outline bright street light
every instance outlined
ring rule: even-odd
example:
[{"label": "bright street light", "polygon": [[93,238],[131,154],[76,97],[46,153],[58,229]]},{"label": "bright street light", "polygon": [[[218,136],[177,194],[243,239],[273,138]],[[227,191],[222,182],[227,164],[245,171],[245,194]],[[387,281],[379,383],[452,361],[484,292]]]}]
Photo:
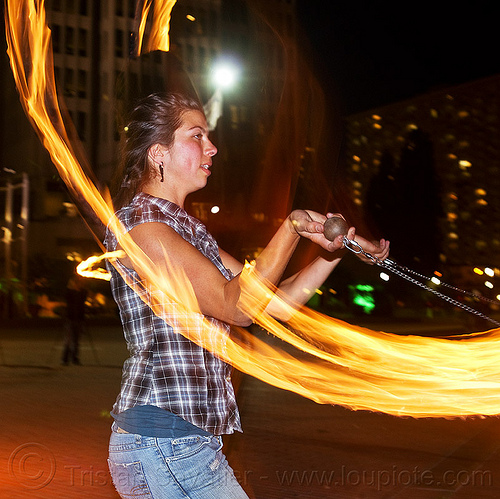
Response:
[{"label": "bright street light", "polygon": [[214,130],[216,128],[218,120],[222,114],[223,108],[223,91],[228,90],[235,84],[238,79],[239,73],[239,69],[236,65],[229,62],[219,61],[212,70],[211,75],[212,80],[215,85],[215,91],[208,101],[204,105],[204,109],[207,120],[208,127],[210,131]]},{"label": "bright street light", "polygon": [[236,82],[238,78],[239,71],[234,65],[227,63],[219,63],[214,69],[212,75],[213,80],[217,88],[228,89],[232,87]]}]

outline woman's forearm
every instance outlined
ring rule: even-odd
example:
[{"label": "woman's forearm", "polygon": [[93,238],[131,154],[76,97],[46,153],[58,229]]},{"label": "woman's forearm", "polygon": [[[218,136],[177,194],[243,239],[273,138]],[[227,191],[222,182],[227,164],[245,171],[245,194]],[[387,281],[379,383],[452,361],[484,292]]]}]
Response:
[{"label": "woman's forearm", "polygon": [[328,260],[318,256],[315,260],[294,275],[280,283],[279,289],[297,304],[302,305],[306,303],[316,291],[319,288],[323,285],[325,281],[340,262],[343,257],[339,257]]},{"label": "woman's forearm", "polygon": [[[277,286],[295,250],[300,238],[293,225],[291,219],[287,218],[280,227],[266,247],[257,258],[253,270],[254,276],[266,286]],[[266,293],[259,297],[258,306],[255,306],[255,301],[250,307],[246,302],[245,297],[256,296],[257,290],[252,279],[243,279],[243,271],[234,279],[226,284],[225,300],[231,308],[231,303],[235,303],[232,322],[241,325],[246,325],[245,321],[254,317],[268,306],[268,302],[272,294]]]},{"label": "woman's forearm", "polygon": [[286,268],[295,250],[300,239],[299,235],[296,231],[290,217],[287,217],[266,247],[257,258],[255,262],[255,269],[259,276],[275,286],[279,283]]},{"label": "woman's forearm", "polygon": [[341,261],[342,256],[330,259],[326,259],[322,257],[318,257],[305,267],[295,274],[280,283],[278,296],[273,297],[265,311],[279,320],[288,320],[290,317],[290,308],[281,306],[281,300],[294,308],[298,308],[305,304],[323,284],[328,277]]}]

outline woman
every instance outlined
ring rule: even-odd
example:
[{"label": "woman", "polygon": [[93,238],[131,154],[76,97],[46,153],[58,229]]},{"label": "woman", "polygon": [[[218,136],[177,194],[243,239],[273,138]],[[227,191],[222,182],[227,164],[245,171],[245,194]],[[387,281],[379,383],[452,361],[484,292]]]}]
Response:
[{"label": "woman", "polygon": [[[120,272],[111,266],[113,295],[118,305],[130,356],[124,366],[121,390],[113,409],[114,424],[110,444],[109,466],[116,488],[122,497],[221,499],[247,498],[222,453],[221,435],[242,431],[228,364],[174,331],[176,306],[172,303],[168,321],[159,318],[125,282],[121,274],[134,279],[140,278],[130,259],[126,257],[117,262]],[[201,312],[228,334],[231,325],[249,326],[253,319],[239,309],[241,263],[220,249],[202,223],[185,213],[184,206],[187,195],[204,187],[211,173],[212,159],[218,151],[209,138],[203,109],[198,101],[176,94],[152,94],[138,103],[127,126],[123,165],[123,184],[117,197],[118,217],[132,238],[161,271],[170,261],[182,268],[193,288]],[[296,302],[303,303],[309,298],[301,290],[318,288],[342,258],[334,253],[342,247],[342,237],[329,241],[323,235],[324,215],[309,211],[295,210],[283,223],[256,261],[255,269],[263,278],[276,285]],[[297,274],[280,283],[281,277],[301,237],[305,237],[332,253],[331,259],[318,258]],[[365,250],[382,259],[388,255],[388,242],[370,243],[355,236]],[[106,235],[106,245],[109,251],[117,250],[117,240],[111,232]],[[271,300],[266,309],[271,313],[278,311]],[[354,228],[350,228],[348,238],[355,238]]]}]

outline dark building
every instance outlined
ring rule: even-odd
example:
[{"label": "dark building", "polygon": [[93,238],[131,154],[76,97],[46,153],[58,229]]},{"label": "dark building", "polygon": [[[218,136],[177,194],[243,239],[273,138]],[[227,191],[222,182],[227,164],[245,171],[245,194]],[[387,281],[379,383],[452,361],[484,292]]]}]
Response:
[{"label": "dark building", "polygon": [[[406,264],[429,262],[450,272],[465,284],[478,283],[474,268],[492,268],[497,275],[500,264],[500,129],[500,75],[431,92],[411,99],[353,115],[346,120],[345,175],[348,194],[366,218],[372,221],[373,228],[397,239],[401,233],[406,237],[405,252],[410,259]],[[432,245],[438,257],[435,262],[425,249],[425,245]],[[424,224],[419,224],[417,217],[423,218]],[[399,248],[393,245],[393,250],[396,254]]]}]

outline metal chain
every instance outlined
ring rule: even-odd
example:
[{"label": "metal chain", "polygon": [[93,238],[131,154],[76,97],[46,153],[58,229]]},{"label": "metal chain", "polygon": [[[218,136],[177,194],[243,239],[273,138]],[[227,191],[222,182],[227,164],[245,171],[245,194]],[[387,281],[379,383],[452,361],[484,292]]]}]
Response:
[{"label": "metal chain", "polygon": [[[439,285],[468,296],[480,301],[495,304],[499,302],[491,299],[457,287],[451,285],[439,280]],[[401,265],[394,262],[389,261],[389,263],[395,266],[403,271],[415,276],[421,279],[426,280],[432,280],[427,276],[423,275],[407,267]]]},{"label": "metal chain", "polygon": [[[463,310],[475,315],[500,327],[500,323],[485,314],[434,289],[424,283],[413,278],[407,274],[411,274],[425,280],[431,280],[425,276],[400,265],[389,259],[382,260],[364,251],[360,244],[344,236],[343,241],[345,247],[350,251],[356,254],[361,254],[378,266],[385,269],[439,297],[445,301]],[[441,282],[441,285],[470,296],[477,298],[482,298],[469,292]],[[485,299],[483,300],[495,303],[493,300]]]}]

